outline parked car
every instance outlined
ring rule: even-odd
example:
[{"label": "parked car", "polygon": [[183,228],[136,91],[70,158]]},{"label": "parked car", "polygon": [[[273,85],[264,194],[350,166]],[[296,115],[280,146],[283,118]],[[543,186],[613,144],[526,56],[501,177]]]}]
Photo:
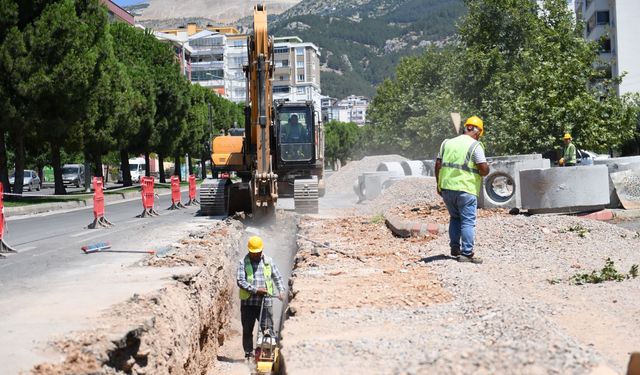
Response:
[{"label": "parked car", "polygon": [[[23,189],[27,189],[29,191],[33,191],[33,189],[39,191],[41,182],[39,177],[35,171],[31,170],[24,170],[23,185]],[[11,187],[15,184],[15,170],[10,175],[9,179],[9,183]]]},{"label": "parked car", "polygon": [[[604,154],[598,154],[594,152],[586,150],[577,149],[576,162],[576,166],[593,165],[595,160],[608,159],[610,155]],[[561,150],[551,150],[542,154],[542,157],[549,159],[552,165],[558,165],[558,162],[561,156]]]},{"label": "parked car", "polygon": [[64,185],[75,185],[77,188],[84,184],[84,165],[80,164],[65,164],[62,168],[62,177]]}]

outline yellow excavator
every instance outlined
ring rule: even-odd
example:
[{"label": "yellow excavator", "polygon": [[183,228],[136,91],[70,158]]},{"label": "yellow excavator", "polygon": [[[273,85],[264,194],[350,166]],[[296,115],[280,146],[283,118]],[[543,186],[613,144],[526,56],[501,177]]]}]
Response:
[{"label": "yellow excavator", "polygon": [[215,137],[211,140],[211,158],[213,179],[206,179],[200,187],[201,215],[229,215],[241,211],[259,216],[273,215],[278,196],[293,196],[296,212],[318,213],[318,197],[324,193],[323,169],[324,149],[323,129],[312,102],[273,101],[272,80],[274,69],[274,55],[273,40],[267,33],[267,13],[264,5],[256,5],[254,9],[254,22],[252,34],[247,38],[248,64],[244,67],[247,83],[247,105],[245,109],[245,129],[230,129],[229,134]]}]

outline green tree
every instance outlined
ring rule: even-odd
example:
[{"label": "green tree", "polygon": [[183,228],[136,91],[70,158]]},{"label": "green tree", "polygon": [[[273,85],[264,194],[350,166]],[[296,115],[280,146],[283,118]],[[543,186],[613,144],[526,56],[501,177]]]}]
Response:
[{"label": "green tree", "polygon": [[338,160],[342,164],[346,164],[347,160],[352,156],[356,146],[360,139],[361,130],[358,125],[352,122],[347,123],[339,122],[334,120],[327,123],[324,128],[325,132],[325,157],[328,163],[333,166]]}]

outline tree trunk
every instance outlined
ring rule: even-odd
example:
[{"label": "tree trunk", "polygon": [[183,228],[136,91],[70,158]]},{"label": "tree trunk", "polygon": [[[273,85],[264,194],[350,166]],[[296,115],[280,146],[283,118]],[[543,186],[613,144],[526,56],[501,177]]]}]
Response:
[{"label": "tree trunk", "polygon": [[10,189],[8,175],[8,166],[6,146],[6,134],[4,131],[0,131],[0,182],[3,186],[3,191],[8,192]]},{"label": "tree trunk", "polygon": [[38,162],[36,165],[38,177],[39,177],[40,181],[39,187],[41,188],[43,187],[44,179],[44,173],[43,168],[44,170],[44,165],[42,162]]},{"label": "tree trunk", "polygon": [[193,170],[192,159],[191,154],[187,154],[187,160],[188,170],[188,174],[189,176],[193,174]]},{"label": "tree trunk", "polygon": [[174,160],[174,175],[177,176],[180,181],[182,181],[181,175],[180,160],[180,154],[176,152]]},{"label": "tree trunk", "polygon": [[122,176],[123,182],[123,186],[132,186],[132,182],[130,170],[128,154],[127,150],[123,149],[120,150],[121,166]]},{"label": "tree trunk", "polygon": [[103,167],[102,160],[102,156],[103,155],[99,154],[94,157],[95,164],[94,169],[95,167],[94,176],[99,177],[103,177],[103,181],[106,185],[106,179],[104,179]]},{"label": "tree trunk", "polygon": [[203,156],[201,160],[201,175],[203,180],[206,179],[207,175],[206,166],[206,161],[205,154],[203,154]]},{"label": "tree trunk", "polygon": [[159,177],[160,183],[166,183],[166,179],[164,167],[163,168],[164,162],[164,155],[160,153],[158,153],[159,173]]},{"label": "tree trunk", "polygon": [[15,155],[15,173],[13,191],[16,194],[22,194],[23,190],[24,172],[25,157],[24,148],[24,136],[21,134],[15,134],[15,150],[14,148]]},{"label": "tree trunk", "polygon": [[151,176],[150,167],[150,154],[147,150],[145,153],[144,159],[145,157],[145,175],[146,177],[150,177]]},{"label": "tree trunk", "polygon": [[62,177],[61,158],[60,146],[56,145],[58,144],[51,143],[51,148],[52,164],[54,171],[54,194],[59,195],[65,195],[66,191]]}]

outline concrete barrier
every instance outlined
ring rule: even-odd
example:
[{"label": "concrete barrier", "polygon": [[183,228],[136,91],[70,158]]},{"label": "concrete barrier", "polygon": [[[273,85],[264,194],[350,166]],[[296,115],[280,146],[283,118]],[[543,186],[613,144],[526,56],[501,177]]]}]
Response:
[{"label": "concrete barrier", "polygon": [[[629,157],[624,157],[605,159],[597,160],[593,161],[595,165],[603,165],[607,166],[609,174],[620,172],[632,169],[636,169],[640,168],[640,156],[633,156]],[[616,191],[615,185],[610,176],[609,181],[610,204],[606,207],[611,208],[617,208],[621,206],[621,202]]]},{"label": "concrete barrier", "polygon": [[606,166],[600,165],[587,167],[571,167],[523,170],[519,172],[520,184],[522,185],[521,194],[522,208],[527,210],[531,213],[571,213],[597,210],[602,209],[609,204],[608,171]]},{"label": "concrete barrier", "polygon": [[484,177],[480,195],[479,194],[478,205],[481,208],[521,208],[521,196],[520,171],[530,169],[543,169],[551,167],[549,159],[543,159],[541,154],[528,154],[526,155],[520,155],[493,157],[486,158],[490,167],[490,174]]}]

